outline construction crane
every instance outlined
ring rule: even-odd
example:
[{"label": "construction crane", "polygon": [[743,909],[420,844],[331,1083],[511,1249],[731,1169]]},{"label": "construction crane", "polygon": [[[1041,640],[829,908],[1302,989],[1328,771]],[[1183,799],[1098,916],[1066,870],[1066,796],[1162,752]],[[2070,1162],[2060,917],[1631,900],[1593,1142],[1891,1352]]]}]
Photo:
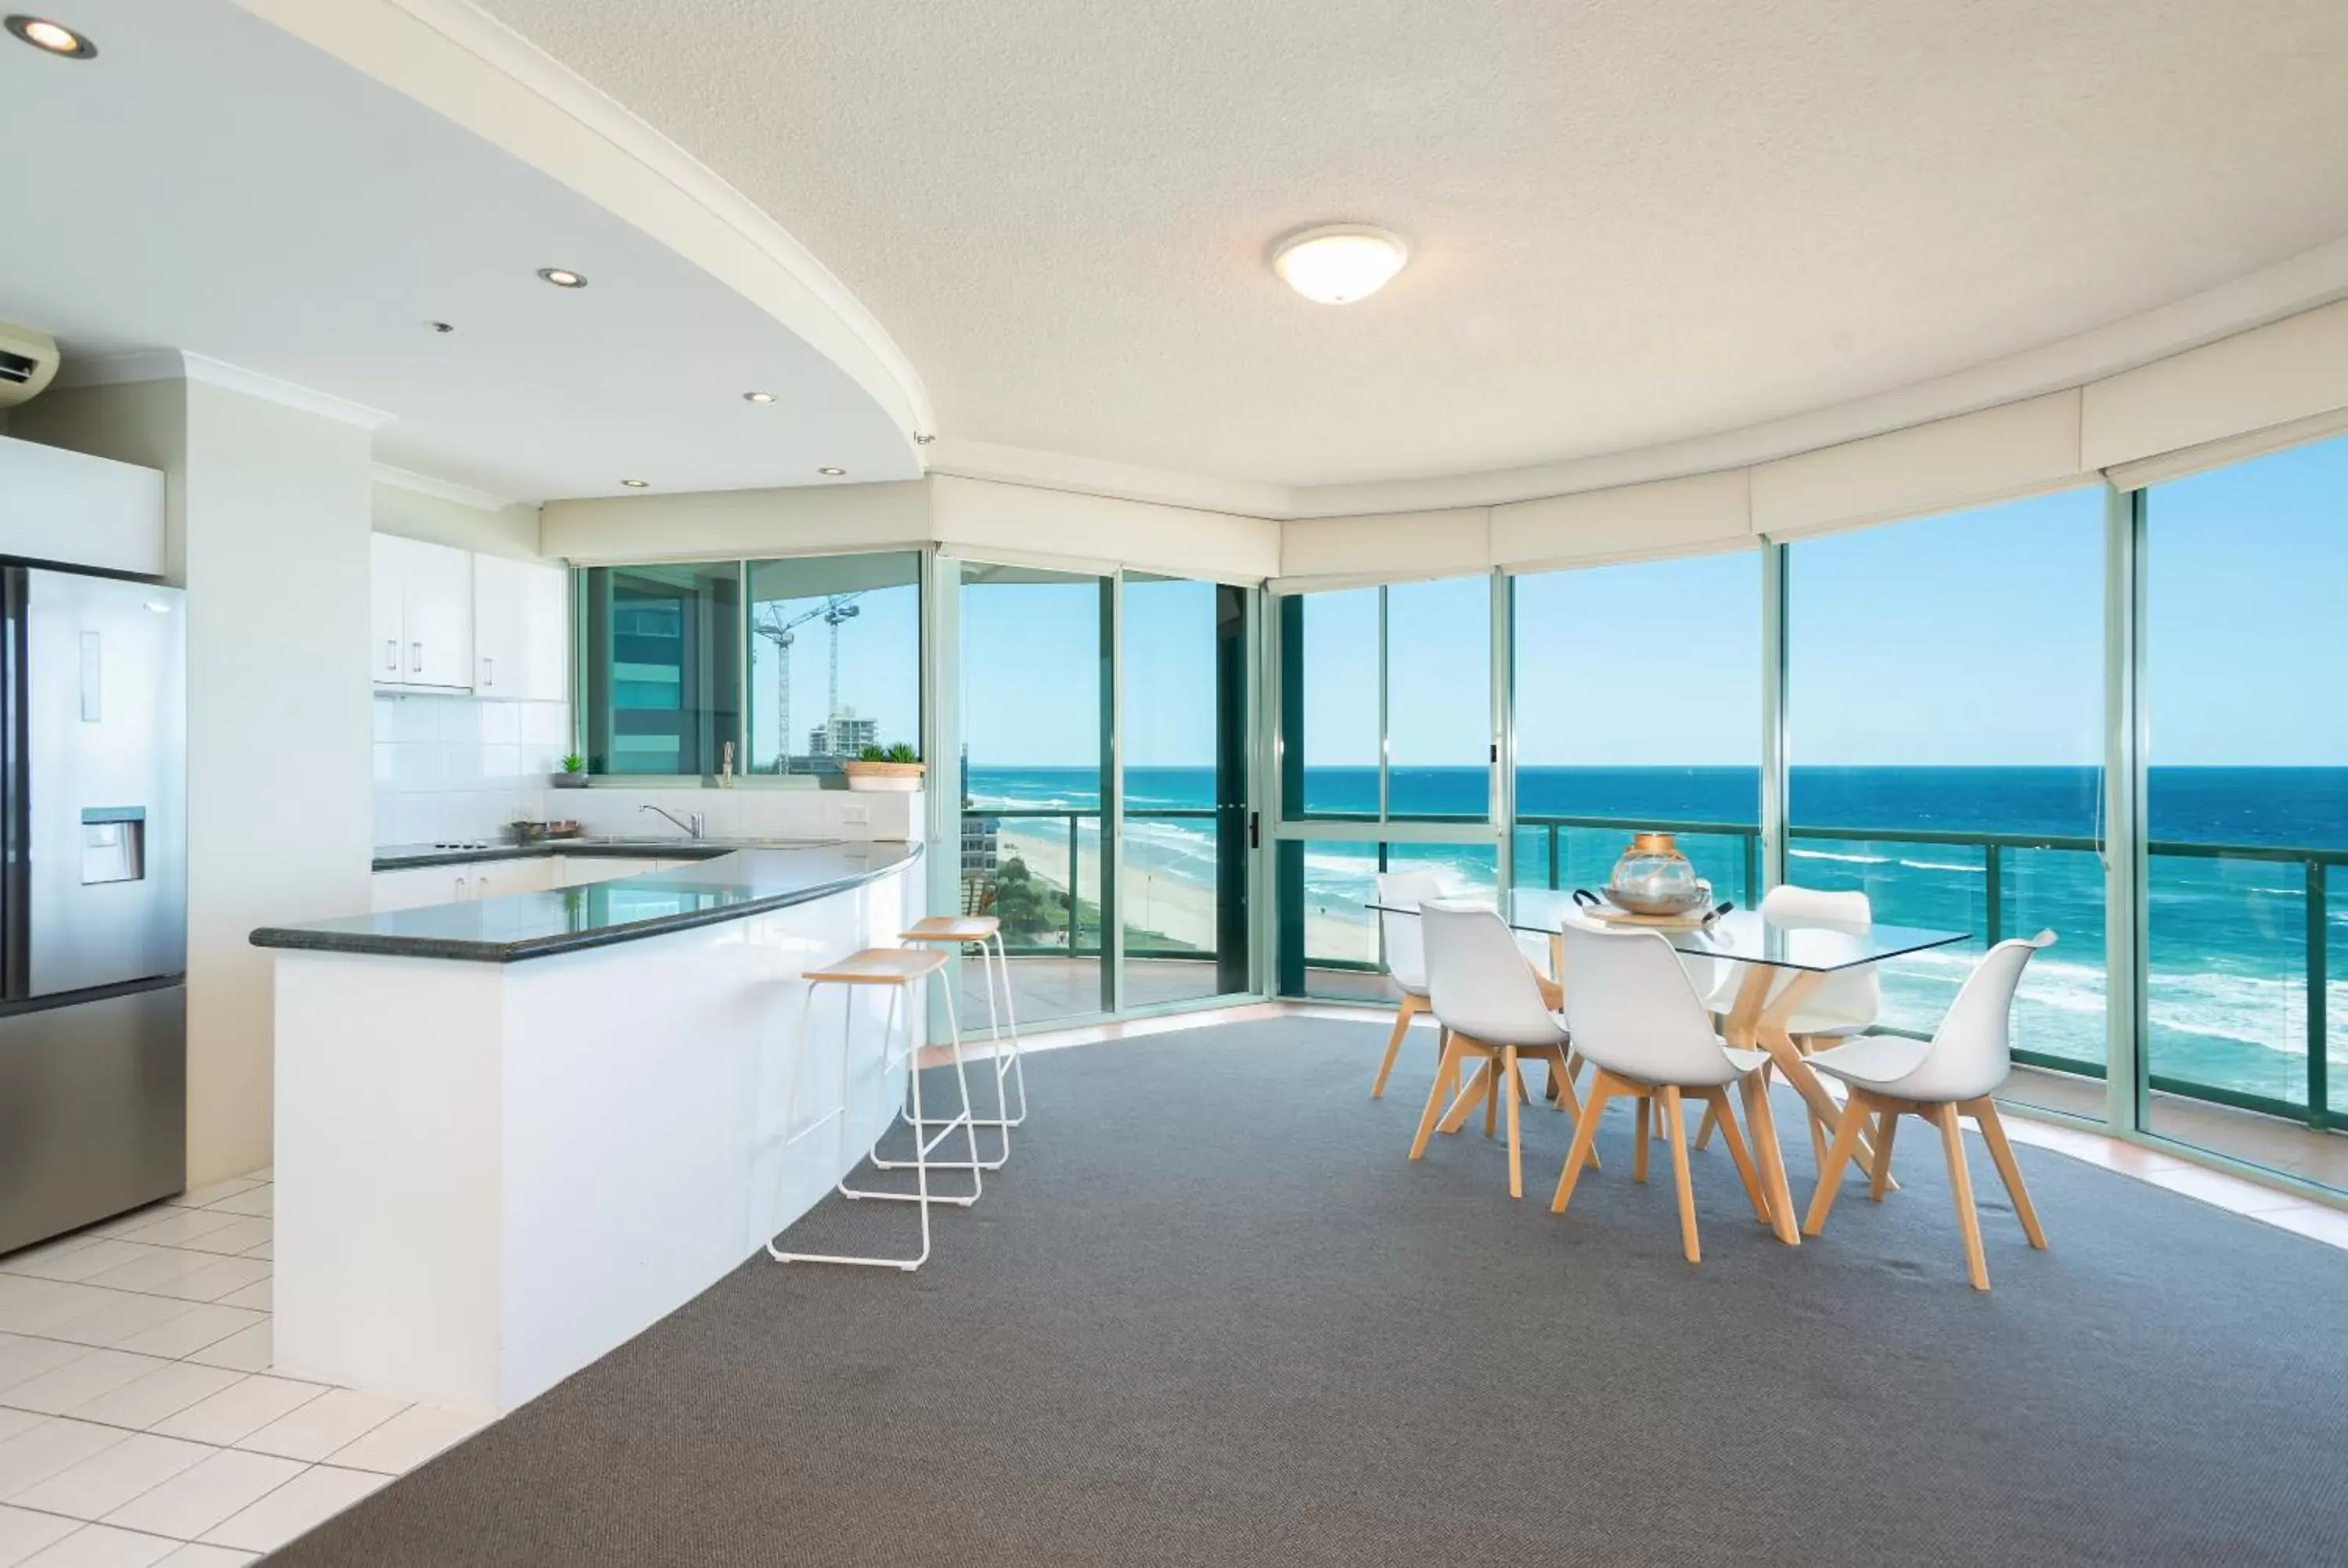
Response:
[{"label": "construction crane", "polygon": [[839,711],[839,625],[860,613],[854,600],[860,597],[860,591],[826,597],[815,606],[786,619],[782,603],[766,605],[754,629],[757,634],[772,642],[778,651],[778,698],[779,739],[774,772],[788,774],[792,742],[791,713],[791,660],[797,628],[818,619],[825,620],[830,631],[829,695],[831,706],[826,721]]}]

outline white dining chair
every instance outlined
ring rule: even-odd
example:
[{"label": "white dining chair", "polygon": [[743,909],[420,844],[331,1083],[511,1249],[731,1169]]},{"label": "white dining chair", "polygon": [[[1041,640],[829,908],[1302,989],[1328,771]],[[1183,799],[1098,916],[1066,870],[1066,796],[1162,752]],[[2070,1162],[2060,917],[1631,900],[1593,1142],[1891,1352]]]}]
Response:
[{"label": "white dining chair", "polygon": [[[1420,917],[1382,908],[1378,917],[1387,973],[1402,992],[1395,1021],[1373,1085],[1372,1099],[1382,1098],[1403,1041],[1413,1020],[1428,1009],[1426,970]],[[1375,880],[1378,904],[1413,906],[1443,895],[1446,889],[1442,877],[1427,872],[1380,873]],[[1437,1053],[1440,1058],[1443,1041],[1438,1030]]]},{"label": "white dining chair", "polygon": [[[1633,1180],[1645,1181],[1651,1112],[1660,1112],[1671,1145],[1684,1255],[1692,1265],[1701,1257],[1682,1103],[1684,1094],[1704,1100],[1714,1110],[1756,1217],[1785,1240],[1794,1241],[1791,1209],[1762,1071],[1767,1053],[1728,1047],[1715,1031],[1702,998],[1669,941],[1657,931],[1612,928],[1571,919],[1562,927],[1567,1016],[1578,1054],[1594,1069],[1588,1100],[1552,1201],[1552,1213],[1565,1213],[1608,1099],[1625,1096],[1637,1100]],[[1759,1170],[1738,1128],[1726,1091],[1734,1084],[1744,1095]]]},{"label": "white dining chair", "polygon": [[2001,941],[1976,965],[1930,1041],[1884,1035],[1866,1037],[1812,1055],[1810,1068],[1844,1082],[1849,1094],[1805,1224],[1805,1235],[1818,1235],[1836,1196],[1839,1178],[1870,1113],[1877,1119],[1870,1197],[1879,1203],[1884,1194],[1895,1128],[1900,1116],[1913,1114],[1937,1125],[1948,1165],[1972,1283],[1980,1291],[1990,1286],[1961,1129],[1961,1113],[1974,1117],[2032,1248],[2045,1249],[2047,1243],[1992,1098],[2011,1071],[2010,1020],[2013,1000],[2028,960],[2056,939],[2050,929],[2032,938]]},{"label": "white dining chair", "polygon": [[[1875,965],[1866,965],[1829,975],[1788,1020],[1785,1030],[1797,1051],[1807,1056],[1823,1041],[1861,1035],[1877,1022],[1881,1009],[1880,982]],[[1765,895],[1759,910],[1765,921],[1787,930],[1822,929],[1863,936],[1872,926],[1871,903],[1863,891],[1828,891],[1783,883]],[[1720,977],[1708,995],[1707,1007],[1723,1018],[1734,1010],[1745,980],[1745,966],[1718,965],[1731,972]],[[1828,1130],[1811,1117],[1813,1152],[1823,1159]],[[1715,1117],[1708,1110],[1696,1135],[1696,1149],[1707,1147]],[[1781,972],[1762,1005],[1766,1006],[1794,977]]]},{"label": "white dining chair", "polygon": [[[1465,899],[1428,899],[1420,904],[1430,1008],[1445,1033],[1444,1052],[1410,1152],[1412,1161],[1421,1159],[1437,1127],[1454,1132],[1478,1105],[1483,1106],[1488,1137],[1503,1102],[1507,1111],[1510,1195],[1522,1196],[1519,1103],[1529,1102],[1519,1069],[1525,1059],[1548,1062],[1558,1089],[1555,1107],[1581,1124],[1583,1107],[1563,1071],[1569,1038],[1564,1021],[1549,1008],[1533,970],[1501,917],[1489,908]],[[1480,1063],[1475,1074],[1454,1092],[1462,1069],[1472,1057]]]}]

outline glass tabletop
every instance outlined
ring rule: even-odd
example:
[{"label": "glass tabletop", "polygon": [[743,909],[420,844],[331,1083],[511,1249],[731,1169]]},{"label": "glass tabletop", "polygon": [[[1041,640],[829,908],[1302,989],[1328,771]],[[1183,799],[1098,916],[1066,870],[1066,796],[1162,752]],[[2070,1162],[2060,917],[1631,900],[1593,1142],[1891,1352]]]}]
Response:
[{"label": "glass tabletop", "polygon": [[[1877,924],[1859,933],[1781,926],[1748,910],[1735,910],[1701,929],[1660,931],[1682,953],[1731,962],[1765,964],[1774,968],[1826,973],[1852,968],[1965,941],[1972,933]],[[1556,934],[1563,918],[1577,910],[1570,891],[1536,888],[1511,890],[1496,901],[1486,894],[1462,895],[1485,907],[1496,907],[1512,929],[1542,937]],[[1416,916],[1417,904],[1373,899],[1367,907],[1376,912]]]}]

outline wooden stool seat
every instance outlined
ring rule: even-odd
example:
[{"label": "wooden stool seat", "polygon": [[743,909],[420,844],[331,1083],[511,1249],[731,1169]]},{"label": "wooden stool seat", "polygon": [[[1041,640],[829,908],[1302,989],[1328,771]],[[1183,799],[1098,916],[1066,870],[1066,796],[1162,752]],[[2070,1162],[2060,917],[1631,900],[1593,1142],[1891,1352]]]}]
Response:
[{"label": "wooden stool seat", "polygon": [[1000,928],[1000,919],[992,916],[930,916],[898,934],[900,940],[921,942],[980,943],[994,938]]},{"label": "wooden stool seat", "polygon": [[900,986],[937,972],[945,966],[948,955],[935,950],[917,948],[866,948],[819,969],[807,970],[801,979],[810,983]]}]

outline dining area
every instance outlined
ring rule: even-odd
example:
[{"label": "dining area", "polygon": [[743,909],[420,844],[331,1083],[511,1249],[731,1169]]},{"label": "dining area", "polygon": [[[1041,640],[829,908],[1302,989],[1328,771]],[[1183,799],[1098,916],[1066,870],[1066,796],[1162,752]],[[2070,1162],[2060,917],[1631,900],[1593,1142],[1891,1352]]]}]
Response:
[{"label": "dining area", "polygon": [[[1880,1019],[1882,965],[1967,944],[1974,933],[1876,922],[1866,892],[1777,885],[1751,910],[1719,902],[1665,833],[1638,833],[1603,889],[1461,889],[1438,871],[1381,873],[1373,901],[1388,976],[1402,995],[1371,1094],[1380,1099],[1420,1018],[1435,1025],[1435,1073],[1408,1151],[1415,1163],[1480,1115],[1485,1138],[1506,1137],[1509,1198],[1523,1199],[1526,1117],[1561,1116],[1573,1131],[1549,1205],[1562,1217],[1582,1181],[1603,1179],[1596,1140],[1605,1109],[1620,1101],[1634,1118],[1632,1182],[1645,1184],[1656,1143],[1671,1165],[1683,1253],[1690,1265],[1702,1262],[1694,1176],[1716,1140],[1760,1229],[1785,1247],[1820,1241],[1845,1180],[1863,1179],[1869,1202],[1886,1203],[1900,1191],[1893,1162],[1899,1127],[1910,1116],[1931,1126],[1945,1164],[1967,1278],[1976,1291],[1992,1287],[1963,1124],[1973,1122],[2031,1250],[2048,1245],[1993,1098],[2012,1069],[2009,1016],[2029,961],[2056,940],[2054,931],[1996,942],[1972,965],[1934,1030],[1895,1030]],[[1777,1116],[1796,1113],[1808,1134],[1817,1184],[1798,1199],[1784,1157]],[[1546,1069],[1537,1094],[1524,1073],[1529,1063]]]}]

